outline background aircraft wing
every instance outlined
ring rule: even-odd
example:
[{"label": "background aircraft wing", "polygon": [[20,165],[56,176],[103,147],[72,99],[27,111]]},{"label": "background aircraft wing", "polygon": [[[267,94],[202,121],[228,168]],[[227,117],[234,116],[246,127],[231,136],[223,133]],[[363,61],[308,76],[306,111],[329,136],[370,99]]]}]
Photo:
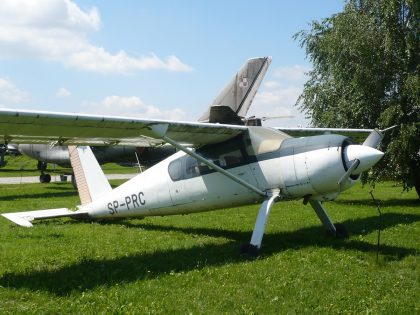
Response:
[{"label": "background aircraft wing", "polygon": [[248,127],[242,126],[174,121],[154,120],[124,117],[92,115],[20,110],[0,109],[0,137],[7,143],[45,143],[62,145],[130,145],[147,147],[163,144],[163,140],[159,139],[151,130],[151,126],[164,124],[168,126],[166,135],[179,143],[198,147],[207,144],[218,143],[232,138],[246,130]]}]

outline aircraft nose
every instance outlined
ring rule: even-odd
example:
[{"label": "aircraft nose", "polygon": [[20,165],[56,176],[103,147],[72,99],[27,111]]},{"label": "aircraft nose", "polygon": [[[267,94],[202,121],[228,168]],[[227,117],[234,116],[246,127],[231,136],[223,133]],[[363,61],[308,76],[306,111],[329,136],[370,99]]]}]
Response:
[{"label": "aircraft nose", "polygon": [[348,168],[352,163],[356,159],[360,161],[359,165],[356,167],[352,173],[352,175],[357,175],[366,170],[370,168],[378,162],[382,157],[384,153],[374,148],[368,146],[360,145],[350,145],[345,148],[346,162]]}]

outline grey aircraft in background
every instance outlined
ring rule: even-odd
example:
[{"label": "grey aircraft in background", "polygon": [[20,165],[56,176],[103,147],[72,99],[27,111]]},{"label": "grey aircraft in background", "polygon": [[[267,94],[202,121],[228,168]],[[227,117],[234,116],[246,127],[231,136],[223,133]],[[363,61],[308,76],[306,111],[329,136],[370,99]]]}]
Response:
[{"label": "grey aircraft in background", "polygon": [[[245,118],[257,91],[264,77],[271,62],[271,57],[250,58],[240,69],[214,100],[204,114],[199,118],[199,122],[218,123],[240,125],[261,125],[261,121],[255,118],[249,119]],[[112,146],[104,146],[92,147],[92,151],[100,164],[111,162],[122,163],[138,163],[142,166],[147,167],[151,166],[161,161],[174,153],[176,149],[170,145],[164,145],[156,147]],[[70,160],[67,146],[43,144],[16,144],[18,150],[22,154],[38,160],[38,168],[41,172],[40,179],[40,183],[47,183],[51,181],[51,175],[46,173],[47,163],[51,163],[66,167],[70,167]],[[74,175],[71,180],[74,182]]]}]

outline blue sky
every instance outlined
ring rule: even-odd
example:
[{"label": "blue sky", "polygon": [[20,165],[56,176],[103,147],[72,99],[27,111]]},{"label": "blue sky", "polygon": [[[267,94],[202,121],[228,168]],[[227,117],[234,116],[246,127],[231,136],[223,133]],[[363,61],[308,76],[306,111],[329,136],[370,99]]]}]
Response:
[{"label": "blue sky", "polygon": [[295,115],[295,118],[271,122],[272,125],[293,126],[309,124],[294,105],[305,81],[304,73],[311,66],[304,53],[292,36],[300,30],[308,28],[311,21],[322,19],[342,10],[344,2],[331,0],[265,1],[218,1],[185,1],[37,0],[1,0],[0,5],[0,107],[133,116],[145,118],[157,118],[187,120],[196,120],[219,92],[248,58],[260,56],[272,56],[273,60],[268,73],[262,84],[249,114],[262,116]]}]

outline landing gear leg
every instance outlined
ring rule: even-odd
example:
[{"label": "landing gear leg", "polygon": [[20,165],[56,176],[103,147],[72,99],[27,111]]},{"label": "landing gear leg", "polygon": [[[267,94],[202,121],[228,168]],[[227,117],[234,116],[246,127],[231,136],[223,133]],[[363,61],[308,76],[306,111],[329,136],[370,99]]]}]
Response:
[{"label": "landing gear leg", "polygon": [[4,158],[5,158],[5,154],[7,149],[7,145],[0,145],[0,167],[2,167],[6,165]]},{"label": "landing gear leg", "polygon": [[75,175],[74,172],[71,176],[71,182],[75,190],[76,189],[77,191],[77,184]]},{"label": "landing gear leg", "polygon": [[340,224],[334,224],[328,215],[328,214],[320,201],[313,200],[309,200],[310,205],[312,206],[323,225],[327,233],[328,234],[338,238],[347,238],[349,235],[344,225]]},{"label": "landing gear leg", "polygon": [[278,191],[269,198],[265,200],[262,204],[260,208],[254,228],[250,244],[244,244],[241,248],[241,252],[254,256],[258,256],[262,241],[264,233],[266,223],[269,213],[274,202],[279,196]]}]

